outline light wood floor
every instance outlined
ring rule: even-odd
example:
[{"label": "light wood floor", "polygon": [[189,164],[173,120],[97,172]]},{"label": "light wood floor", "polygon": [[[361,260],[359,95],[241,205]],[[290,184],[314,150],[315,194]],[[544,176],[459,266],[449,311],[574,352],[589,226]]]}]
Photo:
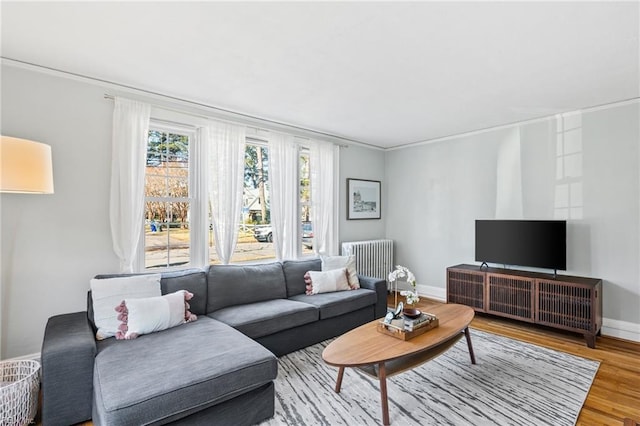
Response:
[{"label": "light wood floor", "polygon": [[[583,337],[577,334],[564,332],[530,324],[477,313],[471,325],[473,336],[473,329],[485,331],[583,357],[600,361],[600,366],[579,417],[576,425],[624,425],[626,418],[640,422],[640,344],[615,338],[601,336],[597,338],[596,349],[588,348]],[[432,304],[441,303],[422,298],[417,306],[426,312]],[[394,302],[390,296],[390,306]],[[627,420],[627,425],[635,424]]]},{"label": "light wood floor", "polygon": [[[635,420],[640,423],[640,344],[610,337],[597,337],[596,349],[588,348],[582,336],[524,323],[481,314],[477,314],[471,325],[472,329],[476,329],[493,333],[545,347],[600,361],[600,366],[577,422],[578,426],[597,425],[636,426]],[[428,312],[429,305],[441,303],[422,298],[417,307]],[[92,426],[91,421],[83,424],[83,426]],[[389,302],[393,305],[393,299],[390,295]]]}]

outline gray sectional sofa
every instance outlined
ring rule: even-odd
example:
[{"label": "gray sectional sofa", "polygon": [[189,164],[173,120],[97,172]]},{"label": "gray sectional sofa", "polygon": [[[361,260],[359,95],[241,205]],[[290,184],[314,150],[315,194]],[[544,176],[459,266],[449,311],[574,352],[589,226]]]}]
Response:
[{"label": "gray sectional sofa", "polygon": [[[42,419],[44,425],[68,425],[92,419],[95,425],[183,424],[230,425],[254,424],[274,415],[274,382],[277,375],[277,357],[338,335],[386,314],[386,281],[359,276],[361,289],[306,296],[304,277],[305,271],[322,269],[320,259],[254,265],[213,265],[204,270],[192,269],[162,274],[161,286],[163,294],[185,289],[195,294],[190,303],[192,312],[199,316],[197,321],[125,341],[110,339],[96,341],[89,294],[88,311],[52,316],[46,326],[42,350]],[[103,275],[96,278],[107,278],[122,275]]]}]

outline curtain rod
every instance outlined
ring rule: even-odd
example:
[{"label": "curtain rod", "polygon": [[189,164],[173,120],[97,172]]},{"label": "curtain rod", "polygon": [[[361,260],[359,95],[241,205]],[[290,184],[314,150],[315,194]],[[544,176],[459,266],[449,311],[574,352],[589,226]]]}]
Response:
[{"label": "curtain rod", "polygon": [[[297,126],[288,125],[271,120],[264,119],[241,113],[237,113],[218,108],[211,107],[193,102],[177,99],[182,102],[186,102],[201,107],[214,108],[228,114],[239,115],[254,120],[265,121],[280,126],[287,127],[324,136],[327,137],[340,139],[358,143],[358,142],[326,133],[316,131]],[[214,117],[201,113],[197,113],[189,111],[185,111],[180,109],[147,102],[152,106],[169,111],[209,120],[217,120],[234,124],[238,123],[228,119]],[[272,132],[277,130],[265,128],[251,124],[247,125],[261,131]],[[326,141],[343,148],[347,148],[350,146],[333,141]],[[106,93],[104,95],[104,99],[114,100],[116,96]],[[310,136],[293,135],[304,139],[311,140]]]}]

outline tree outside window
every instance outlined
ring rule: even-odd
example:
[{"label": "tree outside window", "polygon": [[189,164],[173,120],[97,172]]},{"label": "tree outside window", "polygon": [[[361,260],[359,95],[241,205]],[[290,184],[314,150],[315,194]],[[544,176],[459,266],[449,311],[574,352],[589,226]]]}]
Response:
[{"label": "tree outside window", "polygon": [[183,265],[190,261],[189,212],[190,205],[189,190],[189,149],[190,135],[174,133],[152,128],[149,132],[147,149],[145,188],[145,268],[169,267]]}]

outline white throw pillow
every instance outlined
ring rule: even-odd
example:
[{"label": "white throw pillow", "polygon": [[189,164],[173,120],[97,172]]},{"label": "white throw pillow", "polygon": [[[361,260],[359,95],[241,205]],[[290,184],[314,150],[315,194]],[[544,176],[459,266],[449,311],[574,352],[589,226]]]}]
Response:
[{"label": "white throw pillow", "polygon": [[346,290],[351,290],[347,277],[347,272],[346,268],[342,268],[326,271],[308,271],[305,275],[305,280],[307,284],[307,295],[329,292],[341,291]]},{"label": "white throw pillow", "polygon": [[120,322],[117,318],[118,314],[114,308],[127,298],[139,298],[161,296],[160,274],[151,274],[149,275],[140,275],[125,277],[98,279],[93,278],[90,282],[90,286],[92,294],[94,317],[94,322],[97,328],[96,339],[101,340],[115,336]]},{"label": "white throw pillow", "polygon": [[139,336],[171,328],[198,319],[189,310],[188,300],[192,298],[193,294],[185,290],[180,290],[176,292],[157,297],[125,299],[114,309],[119,313],[118,318],[121,322],[116,335],[116,339],[133,339]]},{"label": "white throw pillow", "polygon": [[360,285],[357,273],[355,259],[355,254],[350,256],[322,256],[322,271],[327,271],[342,268],[347,268],[348,276],[348,281],[351,289],[356,289],[360,288]]}]

